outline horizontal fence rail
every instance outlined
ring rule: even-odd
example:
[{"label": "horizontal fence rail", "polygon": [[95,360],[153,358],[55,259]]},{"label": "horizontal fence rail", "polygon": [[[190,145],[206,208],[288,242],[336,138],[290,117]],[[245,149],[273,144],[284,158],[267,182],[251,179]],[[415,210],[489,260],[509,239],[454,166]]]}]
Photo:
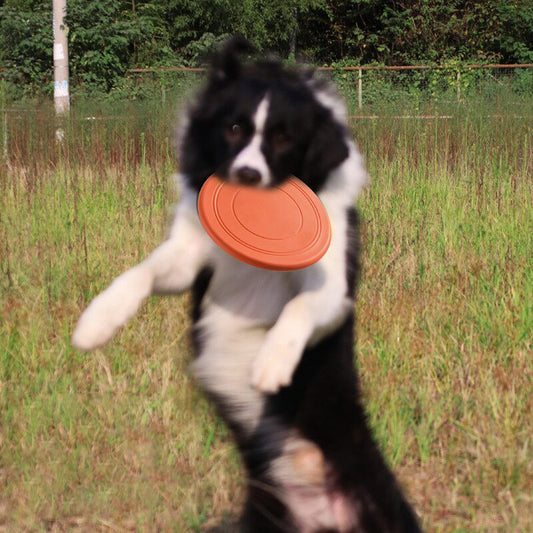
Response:
[{"label": "horizontal fence rail", "polygon": [[[318,66],[317,70],[331,71],[342,70],[340,71],[379,70],[412,70],[435,69],[433,70],[444,69],[454,70],[461,69],[476,69],[489,68],[494,69],[525,68],[529,68],[533,67],[533,63],[525,64],[479,64],[457,65],[400,65],[396,66],[376,65],[346,66]],[[208,67],[148,67],[146,68],[134,68],[128,69],[128,72],[133,73],[164,72],[186,72],[193,71],[200,72],[205,71]]]},{"label": "horizontal fence rail", "polygon": [[350,71],[365,70],[419,70],[428,69],[432,70],[447,69],[451,70],[464,69],[476,69],[489,68],[493,69],[524,68],[529,68],[533,67],[533,63],[529,64],[479,64],[457,65],[403,65],[395,66],[377,65],[355,66],[351,66],[337,67],[333,66],[327,67],[318,67],[319,70],[346,70]]},{"label": "horizontal fence rail", "polygon": [[[393,66],[385,65],[371,65],[349,66],[320,66],[316,68],[319,70],[333,71],[338,70],[352,71],[363,70],[406,70],[429,69],[485,69],[533,68],[533,63],[522,63],[518,64],[487,64],[445,65],[397,65]],[[133,73],[158,72],[200,72],[205,71],[208,67],[147,67],[145,68],[134,68],[128,69],[128,72]],[[8,67],[0,66],[0,72],[5,72],[13,69]]]}]

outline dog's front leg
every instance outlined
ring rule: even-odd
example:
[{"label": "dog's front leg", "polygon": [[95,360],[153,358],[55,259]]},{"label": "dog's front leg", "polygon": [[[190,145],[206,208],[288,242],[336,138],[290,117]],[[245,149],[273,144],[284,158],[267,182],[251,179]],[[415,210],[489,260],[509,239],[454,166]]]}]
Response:
[{"label": "dog's front leg", "polygon": [[93,299],[80,318],[72,336],[72,344],[79,349],[89,351],[107,343],[127,320],[134,316],[145,299],[152,294],[180,293],[190,288],[197,274],[207,260],[210,242],[201,228],[195,212],[190,210],[185,206],[175,219],[170,237],[145,260],[115,279],[107,289]]},{"label": "dog's front leg", "polygon": [[346,286],[341,275],[332,276],[318,288],[305,288],[291,300],[285,306],[277,321],[267,334],[265,341],[253,362],[252,373],[252,385],[263,392],[270,393],[275,393],[283,386],[289,385],[295,370],[307,345],[317,342],[340,326],[345,319],[348,313],[353,311],[353,300],[346,297]]}]

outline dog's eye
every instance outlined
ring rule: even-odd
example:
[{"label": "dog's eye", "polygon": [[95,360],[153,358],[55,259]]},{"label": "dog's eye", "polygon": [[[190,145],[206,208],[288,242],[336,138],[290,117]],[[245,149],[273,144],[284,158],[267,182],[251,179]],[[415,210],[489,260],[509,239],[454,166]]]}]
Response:
[{"label": "dog's eye", "polygon": [[244,135],[243,128],[240,124],[236,123],[227,127],[225,131],[225,135],[226,139],[230,142],[236,142],[242,139],[243,135]]},{"label": "dog's eye", "polygon": [[282,132],[278,132],[273,135],[272,140],[275,150],[287,150],[292,145],[292,141],[290,137],[286,133]]}]

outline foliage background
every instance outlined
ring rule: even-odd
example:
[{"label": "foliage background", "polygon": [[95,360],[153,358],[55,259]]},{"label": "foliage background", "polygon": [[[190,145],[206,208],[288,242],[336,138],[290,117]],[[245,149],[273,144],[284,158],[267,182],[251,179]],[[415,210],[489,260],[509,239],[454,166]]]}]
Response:
[{"label": "foliage background", "polygon": [[[533,0],[328,0],[243,0],[238,3],[231,0],[168,0],[164,2],[136,0],[68,0],[67,4],[72,86],[83,93],[111,91],[124,88],[124,76],[130,67],[165,66],[197,66],[203,63],[207,54],[230,34],[241,33],[254,42],[260,51],[271,51],[284,58],[298,58],[317,64],[402,64],[462,62],[499,62],[510,63],[533,62]],[[0,65],[9,68],[3,72],[14,97],[52,94],[52,66],[51,3],[40,0],[0,0]]]}]

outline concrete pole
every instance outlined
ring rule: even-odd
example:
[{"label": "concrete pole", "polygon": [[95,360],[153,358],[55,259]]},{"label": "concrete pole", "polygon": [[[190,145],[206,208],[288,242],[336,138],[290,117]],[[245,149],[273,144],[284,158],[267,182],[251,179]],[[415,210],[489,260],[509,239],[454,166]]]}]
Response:
[{"label": "concrete pole", "polygon": [[69,111],[69,79],[68,56],[68,46],[66,32],[66,27],[63,20],[66,12],[66,0],[53,0],[53,23],[54,45],[53,53],[54,63],[54,98],[56,113],[61,116]]}]

